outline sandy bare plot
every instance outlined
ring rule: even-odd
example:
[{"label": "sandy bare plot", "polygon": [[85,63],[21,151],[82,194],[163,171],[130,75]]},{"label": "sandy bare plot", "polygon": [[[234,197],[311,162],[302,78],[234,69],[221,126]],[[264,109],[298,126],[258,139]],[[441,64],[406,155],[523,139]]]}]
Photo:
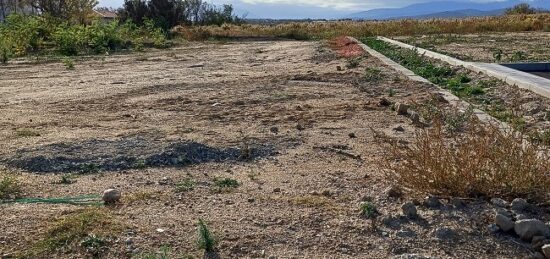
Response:
[{"label": "sandy bare plot", "polygon": [[[378,107],[379,98],[384,96],[394,101],[421,101],[427,98],[433,88],[409,81],[367,56],[358,68],[345,68],[346,60],[338,58],[320,42],[263,41],[218,44],[194,44],[174,49],[76,62],[76,70],[66,70],[61,63],[38,64],[20,63],[0,68],[0,162],[12,171],[18,171],[24,183],[26,197],[57,197],[96,194],[113,187],[123,191],[123,203],[104,209],[123,227],[111,236],[99,255],[104,258],[138,257],[144,253],[157,251],[164,245],[171,248],[171,256],[202,255],[196,246],[196,223],[200,217],[208,222],[211,230],[219,239],[219,251],[222,258],[379,258],[409,254],[419,254],[438,257],[485,258],[508,258],[529,255],[528,244],[519,243],[512,237],[489,234],[487,227],[493,216],[492,208],[484,202],[472,202],[460,210],[448,203],[439,209],[419,208],[422,219],[411,221],[399,216],[401,204],[413,197],[411,192],[400,198],[391,198],[385,191],[391,184],[375,165],[381,158],[381,150],[375,145],[371,127],[410,142],[415,130],[406,117],[397,115],[388,107]],[[80,212],[82,206],[39,204],[2,204],[0,208],[0,255],[11,255],[27,251],[43,238],[57,219]],[[382,215],[376,231],[372,230],[370,221],[359,216],[359,204],[366,199],[375,204]],[[81,258],[91,255],[77,244],[70,254],[60,250],[47,252],[43,257]],[[240,184],[235,190],[218,191],[212,181],[220,176],[238,180]],[[366,67],[380,70],[383,76],[379,82],[368,82],[363,79]],[[190,178],[196,183],[193,190],[181,193],[175,191],[176,183]],[[61,175],[72,172],[77,175],[75,184],[57,184]],[[82,174],[77,173],[90,166],[100,173]],[[40,136],[23,137],[20,130],[35,132]],[[402,125],[404,132],[392,130]]]}]

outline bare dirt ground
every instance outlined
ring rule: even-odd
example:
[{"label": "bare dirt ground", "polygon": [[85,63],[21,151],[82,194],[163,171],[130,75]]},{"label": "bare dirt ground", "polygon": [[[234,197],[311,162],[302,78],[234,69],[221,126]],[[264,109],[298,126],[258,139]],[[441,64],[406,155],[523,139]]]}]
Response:
[{"label": "bare dirt ground", "polygon": [[505,33],[472,34],[464,35],[434,35],[419,37],[397,37],[395,38],[422,48],[427,48],[435,51],[453,56],[466,61],[489,62],[501,62],[505,63],[512,62],[550,62],[550,32],[526,32],[510,33]]},{"label": "bare dirt ground", "polygon": [[[61,63],[33,64],[23,62],[0,67],[0,161],[23,181],[24,197],[59,197],[98,194],[111,187],[122,191],[123,197],[121,204],[97,209],[109,214],[122,228],[113,232],[97,256],[103,258],[143,257],[145,253],[154,253],[163,246],[170,247],[170,258],[202,255],[196,245],[196,225],[199,218],[204,219],[219,241],[218,247],[221,258],[383,258],[415,254],[437,258],[518,258],[531,256],[530,245],[505,234],[490,234],[486,226],[493,221],[493,207],[484,201],[466,201],[466,207],[459,208],[447,203],[435,210],[419,205],[421,219],[409,220],[401,216],[401,204],[418,196],[408,192],[401,198],[390,198],[386,190],[393,184],[375,167],[383,154],[374,142],[372,128],[407,141],[412,140],[415,130],[406,117],[398,115],[388,107],[377,106],[382,95],[393,101],[423,101],[435,90],[428,86],[409,81],[371,57],[365,57],[357,68],[346,69],[346,59],[339,58],[320,42],[263,41],[218,44],[195,43],[174,49],[75,62],[75,70],[66,70]],[[44,204],[12,204],[0,204],[0,256],[11,257],[32,250],[59,219],[80,212],[83,206]],[[81,258],[92,256],[77,244],[76,248],[52,250],[36,256],[44,258]],[[369,199],[381,213],[376,230],[371,229],[371,221],[359,216],[359,203]],[[212,181],[221,177],[239,180],[240,186],[232,190],[218,190]],[[381,69],[382,81],[373,84],[363,80],[365,68]],[[176,183],[191,178],[196,188],[187,192],[176,193]],[[64,185],[58,183],[61,174],[74,173],[76,182]],[[83,168],[92,168],[94,172],[82,173]]]}]

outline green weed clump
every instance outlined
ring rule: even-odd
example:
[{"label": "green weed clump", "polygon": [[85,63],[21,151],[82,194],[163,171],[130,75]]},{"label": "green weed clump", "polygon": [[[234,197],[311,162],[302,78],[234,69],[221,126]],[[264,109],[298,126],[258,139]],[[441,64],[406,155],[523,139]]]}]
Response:
[{"label": "green weed clump", "polygon": [[22,190],[20,182],[14,177],[6,174],[0,173],[0,200],[12,199],[16,198],[21,194]]},{"label": "green weed clump", "polygon": [[107,210],[102,208],[91,208],[81,210],[63,217],[53,224],[48,230],[43,238],[35,244],[33,248],[29,250],[27,255],[30,257],[43,256],[50,252],[63,251],[68,253],[80,250],[84,250],[94,256],[98,256],[102,248],[108,245],[108,237],[113,235],[122,228],[121,226]]},{"label": "green weed clump", "polygon": [[162,48],[167,46],[166,34],[151,21],[145,21],[141,27],[130,22],[122,23],[115,21],[108,23],[97,21],[84,25],[74,24],[47,16],[26,16],[13,14],[8,16],[4,23],[0,23],[0,62],[5,63],[11,58],[26,55],[55,54],[67,56],[72,56],[84,54],[104,54],[125,49],[141,48],[145,46]]},{"label": "green weed clump", "polygon": [[199,219],[197,231],[198,231],[198,235],[197,242],[198,248],[203,250],[206,252],[211,252],[215,251],[215,247],[217,243],[216,239],[215,238],[208,228],[208,227],[205,222],[201,219]]},{"label": "green weed clump", "polygon": [[214,182],[215,186],[219,187],[220,188],[237,188],[240,184],[237,180],[229,178],[217,178],[219,179],[215,179]]}]

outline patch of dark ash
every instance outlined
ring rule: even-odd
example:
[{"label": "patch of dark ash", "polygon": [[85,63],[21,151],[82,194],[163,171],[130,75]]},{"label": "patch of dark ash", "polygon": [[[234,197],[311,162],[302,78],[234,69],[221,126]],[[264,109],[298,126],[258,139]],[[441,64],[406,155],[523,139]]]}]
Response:
[{"label": "patch of dark ash", "polygon": [[41,173],[73,172],[90,173],[101,171],[117,171],[136,168],[159,167],[178,167],[211,162],[248,161],[277,154],[274,147],[268,144],[256,144],[245,147],[228,147],[224,148],[214,147],[192,141],[169,142],[165,140],[139,137],[126,137],[116,140],[109,140],[93,139],[81,142],[71,143],[56,143],[28,149],[20,149],[13,156],[1,158],[0,162],[9,166],[32,172]]}]

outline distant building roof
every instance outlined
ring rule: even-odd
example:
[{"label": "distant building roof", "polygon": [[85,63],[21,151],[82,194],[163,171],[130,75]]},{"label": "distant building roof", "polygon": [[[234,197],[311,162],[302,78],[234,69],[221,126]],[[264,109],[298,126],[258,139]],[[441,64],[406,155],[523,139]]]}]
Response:
[{"label": "distant building roof", "polygon": [[111,11],[107,10],[94,10],[94,11],[96,14],[98,16],[105,19],[116,19],[117,17],[117,16],[116,12]]}]

